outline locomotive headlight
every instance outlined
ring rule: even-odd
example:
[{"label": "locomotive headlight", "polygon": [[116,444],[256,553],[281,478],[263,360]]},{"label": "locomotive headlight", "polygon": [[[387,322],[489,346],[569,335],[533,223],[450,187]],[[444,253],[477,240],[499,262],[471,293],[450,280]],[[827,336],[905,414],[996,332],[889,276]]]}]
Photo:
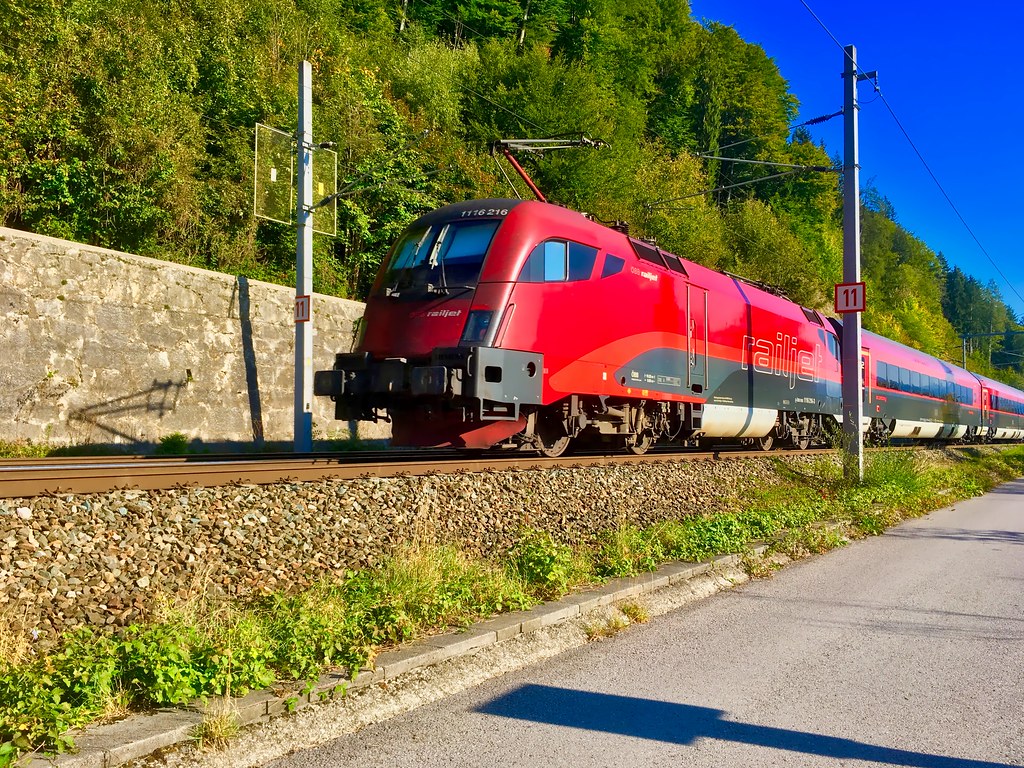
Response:
[{"label": "locomotive headlight", "polygon": [[468,315],[467,321],[461,339],[464,342],[483,342],[489,337],[495,313],[490,310],[471,310]]}]

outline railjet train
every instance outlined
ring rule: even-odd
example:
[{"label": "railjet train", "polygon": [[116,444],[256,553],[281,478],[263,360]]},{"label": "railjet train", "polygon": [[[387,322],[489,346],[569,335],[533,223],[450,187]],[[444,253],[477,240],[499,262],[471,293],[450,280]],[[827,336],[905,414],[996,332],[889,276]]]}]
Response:
[{"label": "railjet train", "polygon": [[[526,449],[557,457],[574,441],[613,442],[634,453],[644,453],[654,442],[739,441],[768,449],[777,444],[802,448],[828,440],[841,422],[840,323],[740,278],[702,267],[563,207],[532,201],[489,199],[453,204],[416,219],[390,251],[372,289],[354,352],[338,354],[334,369],[315,372],[314,392],[333,399],[338,420],[391,420],[394,445]],[[1024,438],[1024,393],[866,331],[863,336],[864,430],[874,437],[946,441]]]}]

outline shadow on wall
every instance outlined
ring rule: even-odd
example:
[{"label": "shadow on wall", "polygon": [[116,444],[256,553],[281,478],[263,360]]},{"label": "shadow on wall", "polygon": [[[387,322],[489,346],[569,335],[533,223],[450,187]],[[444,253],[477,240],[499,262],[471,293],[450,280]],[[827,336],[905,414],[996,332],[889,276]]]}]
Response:
[{"label": "shadow on wall", "polygon": [[129,434],[115,426],[118,420],[128,415],[137,414],[155,414],[159,419],[175,409],[180,392],[187,384],[187,379],[177,382],[169,380],[164,382],[154,380],[149,388],[138,392],[72,411],[69,415],[69,422],[89,425],[104,434],[124,442],[134,443],[138,442],[138,436]]},{"label": "shadow on wall", "polygon": [[264,444],[264,430],[261,400],[258,381],[258,373],[253,340],[249,283],[245,276],[237,276],[236,283],[240,326],[246,381],[246,387],[250,411],[253,441],[257,449],[262,448]]}]

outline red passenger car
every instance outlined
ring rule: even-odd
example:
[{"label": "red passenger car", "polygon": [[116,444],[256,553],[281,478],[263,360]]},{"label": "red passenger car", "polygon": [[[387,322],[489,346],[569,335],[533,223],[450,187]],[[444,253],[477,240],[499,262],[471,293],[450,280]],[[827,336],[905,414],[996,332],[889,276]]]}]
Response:
[{"label": "red passenger car", "polygon": [[1024,394],[1004,383],[981,376],[976,376],[980,384],[980,423],[979,434],[989,441],[1000,440],[1024,440]]},{"label": "red passenger car", "polygon": [[981,434],[981,386],[977,377],[966,370],[899,343],[869,332],[864,332],[862,343],[862,362],[864,369],[864,416],[871,419],[870,431],[877,439],[902,438],[948,441],[975,438]]}]

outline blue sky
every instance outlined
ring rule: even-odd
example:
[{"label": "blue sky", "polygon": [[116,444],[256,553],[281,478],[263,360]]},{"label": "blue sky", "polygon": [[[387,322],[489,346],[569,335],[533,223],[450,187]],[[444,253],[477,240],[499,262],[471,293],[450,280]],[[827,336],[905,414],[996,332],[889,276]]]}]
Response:
[{"label": "blue sky", "polygon": [[[881,93],[982,247],[972,238],[869,83],[859,84],[861,184],[871,183],[893,203],[900,223],[951,263],[985,283],[994,279],[1005,302],[1024,318],[1024,181],[1019,138],[1024,131],[1024,77],[1022,33],[1024,2],[1004,0],[953,3],[949,0],[899,0],[862,4],[840,3],[835,0],[806,0],[807,5],[842,45],[855,45],[860,71],[877,70]],[[775,62],[800,104],[800,121],[842,109],[842,50],[799,0],[691,0],[693,18],[732,25],[744,40],[760,45]],[[842,119],[810,128],[816,140],[823,140],[830,154],[842,156]],[[1006,283],[986,256],[985,251],[1010,282]]]}]

